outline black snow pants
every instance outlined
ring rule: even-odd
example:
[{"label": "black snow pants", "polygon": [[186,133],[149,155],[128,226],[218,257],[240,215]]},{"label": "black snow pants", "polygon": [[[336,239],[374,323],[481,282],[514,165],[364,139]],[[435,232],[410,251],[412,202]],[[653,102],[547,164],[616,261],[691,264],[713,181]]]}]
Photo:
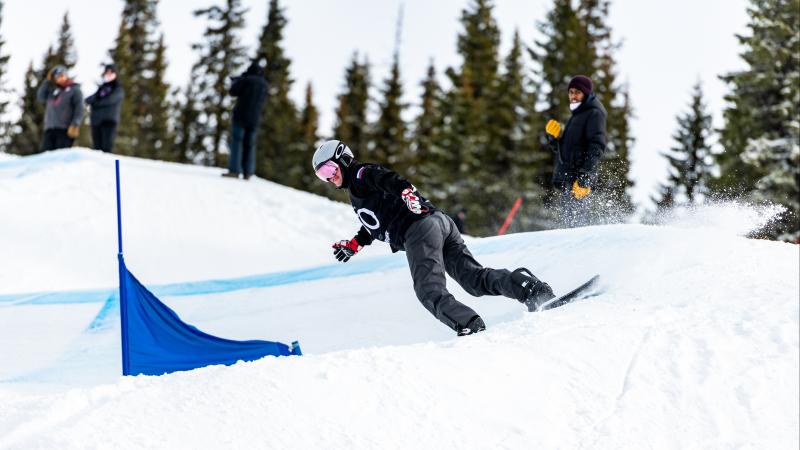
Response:
[{"label": "black snow pants", "polygon": [[67,135],[67,129],[58,129],[54,128],[45,130],[42,141],[41,151],[45,151],[72,147],[74,140]]},{"label": "black snow pants", "polygon": [[477,262],[466,246],[456,226],[451,218],[439,210],[412,225],[406,230],[404,246],[413,280],[415,293],[424,307],[443,323],[452,329],[457,331],[466,327],[469,321],[478,314],[471,308],[459,302],[447,291],[445,272],[463,287],[465,291],[474,296],[493,295],[503,295],[517,300],[523,295],[521,286],[512,281],[510,270],[485,268]]},{"label": "black snow pants", "polygon": [[93,148],[109,153],[113,153],[113,148],[116,135],[117,125],[115,122],[104,122],[99,125],[91,125],[91,131],[93,143]]}]

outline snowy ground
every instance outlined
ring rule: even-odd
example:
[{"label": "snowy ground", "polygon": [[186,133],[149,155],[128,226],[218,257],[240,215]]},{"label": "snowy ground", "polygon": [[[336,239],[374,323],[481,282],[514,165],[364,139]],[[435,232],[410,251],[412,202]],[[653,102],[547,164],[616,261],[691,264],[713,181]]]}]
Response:
[{"label": "snowy ground", "polygon": [[620,225],[520,234],[468,241],[481,263],[497,267],[527,266],[561,292],[594,272],[601,273],[603,294],[553,311],[528,315],[518,303],[504,298],[472,298],[451,282],[453,293],[481,313],[490,328],[484,334],[458,339],[428,314],[415,299],[403,254],[392,254],[378,242],[346,264],[333,264],[328,248],[333,241],[351,236],[358,226],[349,207],[260,180],[245,182],[219,178],[220,170],[121,158],[126,262],[133,273],[190,323],[212,334],[234,339],[300,340],[304,357],[272,358],[157,377],[120,377],[118,314],[109,299],[117,280],[113,157],[84,150],[70,150],[23,158],[0,157],[0,408],[0,448],[405,448],[610,448],[798,448],[800,440],[799,252],[796,245],[744,239],[736,236],[764,219],[751,209],[727,206],[681,216],[672,227]]}]

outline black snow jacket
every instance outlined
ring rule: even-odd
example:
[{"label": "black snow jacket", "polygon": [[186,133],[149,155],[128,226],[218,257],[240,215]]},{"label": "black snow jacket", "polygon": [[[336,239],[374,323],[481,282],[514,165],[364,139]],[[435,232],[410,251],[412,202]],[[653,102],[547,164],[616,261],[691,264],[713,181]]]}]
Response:
[{"label": "black snow jacket", "polygon": [[577,108],[573,112],[560,139],[551,141],[551,148],[556,152],[554,173],[552,179],[553,185],[557,187],[570,187],[577,179],[582,187],[593,187],[596,177],[597,168],[602,155],[606,148],[606,110],[594,94],[590,94],[588,98]]},{"label": "black snow jacket", "polygon": [[256,65],[251,65],[248,69],[242,76],[233,78],[233,82],[229,91],[229,94],[237,98],[233,111],[233,122],[246,128],[256,127],[259,123],[263,105],[266,98],[267,90],[267,83],[263,76],[263,71]]},{"label": "black snow jacket", "polygon": [[96,92],[85,99],[85,103],[91,107],[90,120],[92,126],[98,126],[105,123],[119,123],[122,103],[124,96],[124,90],[118,79],[99,85]]},{"label": "black snow jacket", "polygon": [[404,249],[405,233],[411,224],[435,211],[434,205],[423,197],[419,196],[423,210],[422,214],[415,214],[410,211],[401,197],[401,193],[408,187],[413,187],[411,183],[397,173],[377,164],[362,164],[354,161],[345,171],[346,186],[353,208],[362,224],[356,239],[361,246],[369,245],[375,238],[390,244],[393,252]]}]

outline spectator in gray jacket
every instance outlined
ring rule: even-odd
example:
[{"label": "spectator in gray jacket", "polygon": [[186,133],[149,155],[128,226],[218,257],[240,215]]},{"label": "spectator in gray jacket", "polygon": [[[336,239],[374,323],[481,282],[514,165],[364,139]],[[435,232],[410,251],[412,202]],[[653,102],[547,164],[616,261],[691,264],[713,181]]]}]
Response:
[{"label": "spectator in gray jacket", "polygon": [[92,133],[93,148],[107,152],[112,153],[118,124],[120,119],[121,106],[124,96],[124,90],[118,79],[116,68],[113,64],[107,64],[102,75],[103,81],[95,93],[86,98],[85,103],[90,106],[90,121]]},{"label": "spectator in gray jacket", "polygon": [[48,72],[47,79],[40,87],[38,91],[38,100],[46,104],[44,130],[42,146],[42,151],[71,147],[78,136],[83,113],[83,96],[78,83],[68,77],[65,66],[57,65]]}]

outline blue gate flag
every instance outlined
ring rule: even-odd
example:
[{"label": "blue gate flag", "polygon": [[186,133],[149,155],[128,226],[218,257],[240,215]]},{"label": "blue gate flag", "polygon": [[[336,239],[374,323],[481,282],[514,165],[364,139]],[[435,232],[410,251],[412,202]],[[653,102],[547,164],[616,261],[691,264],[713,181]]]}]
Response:
[{"label": "blue gate flag", "polygon": [[119,255],[121,281],[120,292],[120,301],[122,326],[123,366],[123,375],[157,375],[218,364],[230,365],[240,361],[251,361],[270,355],[277,356],[302,355],[298,342],[293,342],[291,347],[282,343],[257,340],[240,341],[224,339],[205,333],[182,321],[176,313],[156,297],[127,270],[122,255]]},{"label": "blue gate flag", "polygon": [[282,343],[257,340],[239,341],[225,339],[207,334],[182,321],[177,314],[157,298],[128,271],[123,258],[120,179],[119,159],[115,161],[118,247],[122,360],[123,375],[158,375],[218,364],[230,365],[240,361],[251,361],[267,356],[302,355],[299,344],[296,340],[290,347]]}]

